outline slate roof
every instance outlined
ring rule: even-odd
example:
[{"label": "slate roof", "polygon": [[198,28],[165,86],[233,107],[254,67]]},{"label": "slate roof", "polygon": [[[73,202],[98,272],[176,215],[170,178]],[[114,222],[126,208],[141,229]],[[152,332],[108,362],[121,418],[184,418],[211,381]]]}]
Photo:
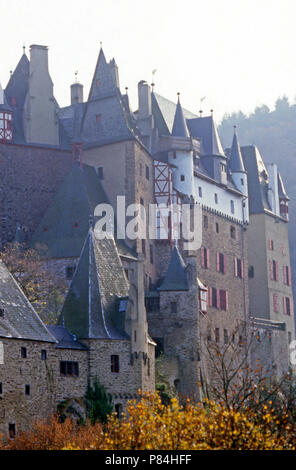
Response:
[{"label": "slate roof", "polygon": [[201,156],[212,156],[210,155],[223,156],[225,159],[225,156],[218,132],[214,121],[213,116],[208,116],[204,117],[197,117],[193,119],[187,119],[187,124],[191,137],[201,140]]},{"label": "slate roof", "polygon": [[173,126],[172,131],[172,135],[176,137],[189,137],[189,133],[187,127],[180,101],[178,97],[178,101],[175,114]]},{"label": "slate roof", "polygon": [[60,325],[50,325],[46,327],[48,328],[48,329],[52,335],[56,340],[57,341],[56,348],[65,349],[72,349],[87,350],[88,348],[84,345],[77,341],[76,337],[69,332],[64,326]]},{"label": "slate roof", "polygon": [[231,150],[230,152],[229,167],[232,172],[245,172],[245,169],[243,161],[239,144],[236,129],[234,129],[234,133],[233,138]]},{"label": "slate roof", "polygon": [[91,228],[88,234],[69,290],[59,317],[58,324],[64,326],[78,338],[126,339],[128,337],[124,330],[125,311],[120,306],[120,299],[128,297],[128,285],[114,239],[97,240]]},{"label": "slate roof", "polygon": [[244,146],[240,148],[244,164],[245,169],[248,174],[248,183],[249,205],[249,209],[251,214],[256,213],[262,213],[266,209],[271,210],[270,206],[268,202],[267,193],[267,185],[266,178],[268,177],[268,173],[262,158],[256,146]]},{"label": "slate roof", "polygon": [[[173,102],[154,92],[152,94],[152,109],[156,123],[156,124],[159,129],[159,135],[163,134],[167,135],[167,129],[170,134],[172,132],[177,105]],[[197,117],[195,114],[189,111],[184,108],[182,108],[185,119],[191,119]]]},{"label": "slate roof", "polygon": [[0,337],[5,337],[28,340],[44,341],[54,343],[55,339],[40,318],[2,261],[0,261],[0,308],[4,310],[4,317],[0,316]]},{"label": "slate roof", "polygon": [[[23,125],[23,109],[25,101],[29,86],[29,60],[25,54],[23,54],[14,71],[10,78],[5,90],[5,94],[8,102],[12,107],[13,111],[13,143],[25,143]],[[16,105],[12,105],[12,98],[16,98]]]},{"label": "slate roof", "polygon": [[189,290],[189,288],[186,269],[186,265],[177,247],[175,246],[172,251],[169,266],[163,282],[158,289],[160,291],[176,291]]},{"label": "slate roof", "polygon": [[[94,168],[84,163],[81,169],[77,163],[74,163],[69,173],[66,177],[55,196],[53,202],[49,207],[32,237],[30,245],[37,249],[42,257],[49,258],[56,258],[79,257],[89,229],[89,222],[90,216],[93,216],[95,208],[98,204],[105,203],[109,203],[108,199]],[[118,247],[121,254],[131,257],[135,257],[135,253],[125,244],[124,240],[118,240]]]}]

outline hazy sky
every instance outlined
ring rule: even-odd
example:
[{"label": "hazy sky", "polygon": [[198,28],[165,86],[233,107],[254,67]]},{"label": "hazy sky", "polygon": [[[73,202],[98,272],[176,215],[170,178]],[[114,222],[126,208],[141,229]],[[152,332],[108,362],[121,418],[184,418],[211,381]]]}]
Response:
[{"label": "hazy sky", "polygon": [[136,90],[138,81],[144,79],[151,83],[153,70],[157,69],[154,80],[156,84],[155,91],[172,100],[176,100],[176,93],[180,92],[183,106],[197,113],[200,107],[200,98],[206,96],[202,106],[206,114],[213,108],[217,121],[226,113],[240,109],[249,113],[256,106],[264,103],[272,107],[277,97],[286,94],[292,103],[296,94],[296,56],[295,52],[296,36],[296,0],[288,0],[109,0],[0,0],[1,13],[0,78],[2,85],[6,86],[10,70],[14,69],[22,53],[22,45],[26,44],[29,55],[29,44],[48,45],[50,71],[55,87],[55,95],[61,107],[69,104],[69,88],[74,79],[74,71],[79,69],[79,80],[85,85],[85,96],[87,96],[101,41],[107,59],[115,58],[119,67],[121,90],[129,86],[129,94],[133,107],[137,106]]}]

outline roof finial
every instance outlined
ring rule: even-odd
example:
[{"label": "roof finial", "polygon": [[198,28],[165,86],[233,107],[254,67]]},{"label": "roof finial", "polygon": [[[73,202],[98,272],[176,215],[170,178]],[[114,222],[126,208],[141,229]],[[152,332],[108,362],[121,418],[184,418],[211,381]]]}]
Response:
[{"label": "roof finial", "polygon": [[199,112],[201,118],[203,113],[203,110],[200,109]]},{"label": "roof finial", "polygon": [[103,45],[102,41],[100,41],[100,47],[102,50]]},{"label": "roof finial", "polygon": [[26,48],[25,44],[23,44],[23,54],[25,54],[25,50]]},{"label": "roof finial", "polygon": [[75,83],[78,83],[78,70],[76,70],[74,74],[75,74]]},{"label": "roof finial", "polygon": [[213,112],[214,112],[212,108],[210,111],[211,113],[212,118],[213,116]]},{"label": "roof finial", "polygon": [[93,227],[93,216],[91,213],[89,216],[89,229],[91,230]]},{"label": "roof finial", "polygon": [[234,130],[235,135],[236,133],[237,126],[235,125],[233,126]]},{"label": "roof finial", "polygon": [[152,90],[155,85],[154,80],[154,76],[157,71],[157,69],[153,69],[152,72],[152,83],[151,84]]},{"label": "roof finial", "polygon": [[13,72],[14,71],[10,70],[10,78],[12,76]]},{"label": "roof finial", "polygon": [[128,87],[125,87],[126,95],[128,95]]},{"label": "roof finial", "polygon": [[180,92],[177,92],[178,100],[178,104],[180,101]]}]

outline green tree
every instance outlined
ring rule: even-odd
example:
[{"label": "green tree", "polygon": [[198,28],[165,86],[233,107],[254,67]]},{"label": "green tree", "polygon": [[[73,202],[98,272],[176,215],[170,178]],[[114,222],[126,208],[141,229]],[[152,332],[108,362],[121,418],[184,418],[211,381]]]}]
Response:
[{"label": "green tree", "polygon": [[113,409],[112,397],[106,393],[104,386],[100,383],[97,378],[93,380],[93,384],[89,383],[85,397],[87,408],[87,414],[93,425],[97,422],[106,423],[108,415],[110,415]]}]

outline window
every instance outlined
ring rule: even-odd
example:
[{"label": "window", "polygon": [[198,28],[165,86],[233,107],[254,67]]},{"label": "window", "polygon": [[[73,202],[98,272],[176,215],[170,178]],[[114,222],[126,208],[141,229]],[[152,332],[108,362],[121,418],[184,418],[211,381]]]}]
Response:
[{"label": "window", "polygon": [[21,347],[21,358],[27,358],[27,351],[26,347]]},{"label": "window", "polygon": [[150,263],[153,264],[154,262],[153,250],[153,246],[154,245],[150,244]]},{"label": "window", "polygon": [[273,296],[273,309],[275,313],[278,313],[279,311],[279,298],[278,294],[274,293]]},{"label": "window", "polygon": [[100,85],[100,81],[98,78],[96,81],[96,87],[99,87]]},{"label": "window", "polygon": [[208,216],[204,216],[203,219],[203,225],[204,229],[208,229]]},{"label": "window", "polygon": [[220,290],[220,309],[226,311],[228,310],[228,292],[224,290]]},{"label": "window", "polygon": [[25,395],[29,396],[30,394],[30,385],[25,385]]},{"label": "window", "polygon": [[0,317],[2,317],[3,319],[4,315],[4,309],[2,308],[0,308]]},{"label": "window", "polygon": [[126,277],[128,280],[129,278],[129,272],[127,268],[124,269]]},{"label": "window", "polygon": [[291,272],[291,268],[288,266],[283,266],[283,275],[284,285],[290,286],[292,285]]},{"label": "window", "polygon": [[229,341],[228,336],[228,330],[226,329],[224,329],[224,344],[228,344]]},{"label": "window", "polygon": [[104,168],[102,167],[98,167],[97,170],[98,179],[101,180],[105,179],[104,178]]},{"label": "window", "polygon": [[150,358],[148,358],[147,365],[147,375],[150,376]]},{"label": "window", "polygon": [[118,419],[120,419],[122,415],[122,404],[116,404],[115,407],[115,411]]},{"label": "window", "polygon": [[185,181],[185,177],[186,176],[182,175],[181,174],[180,179],[183,183]]},{"label": "window", "polygon": [[220,333],[219,328],[215,328],[215,339],[216,343],[219,343],[220,341]]},{"label": "window", "polygon": [[254,278],[254,266],[250,266],[248,272],[248,277],[250,278]]},{"label": "window", "polygon": [[100,123],[101,121],[102,115],[101,114],[97,114],[96,117],[96,123]]},{"label": "window", "polygon": [[63,376],[78,376],[79,374],[79,367],[78,362],[66,361],[61,361],[60,364],[60,374]]},{"label": "window", "polygon": [[10,439],[14,439],[16,434],[16,427],[14,423],[9,423],[9,435]]},{"label": "window", "polygon": [[208,248],[202,247],[201,250],[201,266],[204,268],[208,269],[210,266],[210,252]]},{"label": "window", "polygon": [[241,178],[241,185],[244,186],[244,180],[245,179]]},{"label": "window", "polygon": [[45,350],[41,350],[41,360],[46,360],[47,358],[47,351]]},{"label": "window", "polygon": [[114,373],[119,373],[119,356],[117,355],[111,355],[111,372]]},{"label": "window", "polygon": [[3,387],[1,382],[0,385],[0,396],[3,392]]},{"label": "window", "polygon": [[139,165],[139,175],[142,176],[143,170],[143,166],[141,162]]},{"label": "window", "polygon": [[150,175],[149,168],[146,164],[146,179],[149,180],[150,179]]},{"label": "window", "polygon": [[270,279],[275,281],[278,282],[279,280],[279,264],[278,262],[274,260],[271,260],[269,261],[270,265]]},{"label": "window", "polygon": [[235,213],[235,209],[234,202],[232,199],[230,202],[231,209],[231,213],[234,214]]},{"label": "window", "polygon": [[177,302],[171,302],[171,313],[175,313],[173,314],[177,313]]},{"label": "window", "polygon": [[243,279],[244,277],[244,261],[238,258],[235,258],[234,261],[234,273],[235,277],[237,277]]},{"label": "window", "polygon": [[269,239],[268,242],[268,247],[270,250],[274,250],[274,243],[272,239]]},{"label": "window", "polygon": [[226,256],[224,254],[220,253],[217,252],[216,257],[216,264],[217,272],[224,274],[226,274],[227,260]]},{"label": "window", "polygon": [[11,104],[12,106],[16,106],[17,104],[17,99],[14,97],[12,97],[11,100]]},{"label": "window", "polygon": [[137,340],[137,332],[138,331],[134,330],[134,342],[138,341]]},{"label": "window", "polygon": [[289,346],[292,340],[292,336],[291,332],[288,332],[288,342]]},{"label": "window", "polygon": [[236,230],[234,226],[231,226],[230,229],[230,234],[232,239],[236,239]]},{"label": "window", "polygon": [[199,187],[198,189],[199,197],[202,197],[203,195],[202,191],[202,187]]},{"label": "window", "polygon": [[219,233],[219,225],[220,224],[216,223],[216,233]]},{"label": "window", "polygon": [[283,310],[284,314],[289,315],[290,317],[291,313],[291,307],[292,309],[291,301],[290,297],[284,297],[283,300],[284,306]]},{"label": "window", "polygon": [[209,291],[209,304],[210,306],[218,309],[219,307],[220,309],[220,305],[219,292],[216,288],[210,288]]},{"label": "window", "polygon": [[160,357],[164,350],[164,342],[163,338],[153,338],[156,344],[155,353],[155,358],[156,358]]},{"label": "window", "polygon": [[218,194],[216,193],[215,192],[214,197],[215,203],[218,204]]},{"label": "window", "polygon": [[76,267],[76,265],[72,266],[68,266],[66,269],[66,278],[67,280],[71,280],[73,278]]}]

